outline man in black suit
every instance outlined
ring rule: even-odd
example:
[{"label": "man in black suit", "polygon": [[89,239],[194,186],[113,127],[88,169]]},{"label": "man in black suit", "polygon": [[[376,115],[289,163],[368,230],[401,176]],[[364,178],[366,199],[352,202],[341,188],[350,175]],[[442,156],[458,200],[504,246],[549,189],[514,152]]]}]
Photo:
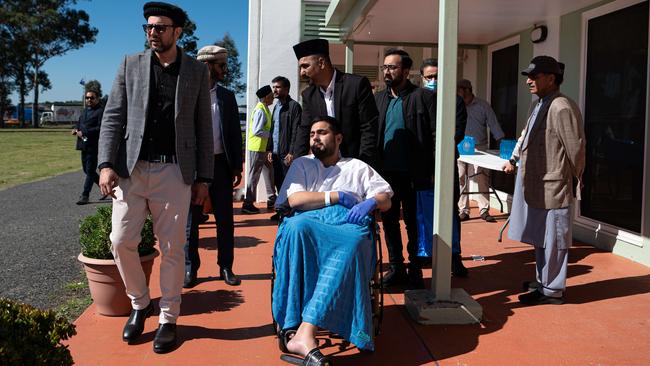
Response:
[{"label": "man in black suit", "polygon": [[[88,90],[85,94],[85,99],[86,107],[82,113],[78,122],[72,132],[77,138],[76,149],[81,151],[82,168],[86,176],[82,193],[76,204],[83,205],[89,203],[89,195],[92,188],[93,184],[99,184],[99,176],[97,173],[97,161],[99,134],[104,109],[100,104],[100,96],[98,91],[94,90]],[[107,197],[102,195],[101,200]]]},{"label": "man in black suit", "polygon": [[308,154],[309,144],[310,123],[316,116],[325,115],[336,118],[342,124],[343,141],[340,147],[342,156],[360,159],[371,165],[376,165],[377,153],[377,133],[378,113],[370,83],[367,78],[342,72],[334,68],[329,57],[329,45],[326,39],[312,39],[292,46],[299,64],[301,78],[309,78],[311,85],[302,92],[303,111],[296,139],[296,157]]},{"label": "man in black suit", "polygon": [[[234,93],[217,84],[224,80],[227,70],[227,49],[218,46],[210,45],[200,49],[196,58],[207,65],[210,73],[210,90],[212,117],[214,153],[214,178],[209,190],[209,194],[216,223],[218,256],[217,263],[219,265],[221,278],[229,285],[236,286],[240,284],[240,279],[233,273],[234,249],[233,190],[241,181],[242,173],[242,142],[237,102]],[[186,232],[187,241],[185,247],[185,277],[183,287],[188,288],[194,287],[197,283],[197,272],[200,265],[200,259],[198,251],[198,228],[202,211],[202,206],[191,205]]]}]

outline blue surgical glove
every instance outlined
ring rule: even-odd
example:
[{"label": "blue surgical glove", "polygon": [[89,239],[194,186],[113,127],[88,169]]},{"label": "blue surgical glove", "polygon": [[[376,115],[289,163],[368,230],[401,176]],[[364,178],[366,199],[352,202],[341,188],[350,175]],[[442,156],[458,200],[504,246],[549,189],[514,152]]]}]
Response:
[{"label": "blue surgical glove", "polygon": [[351,208],[346,217],[347,222],[359,225],[363,223],[363,219],[372,211],[377,207],[377,203],[375,198],[370,198],[355,205]]},{"label": "blue surgical glove", "polygon": [[358,202],[356,198],[351,194],[343,191],[339,191],[338,194],[338,203],[349,209],[351,209]]}]

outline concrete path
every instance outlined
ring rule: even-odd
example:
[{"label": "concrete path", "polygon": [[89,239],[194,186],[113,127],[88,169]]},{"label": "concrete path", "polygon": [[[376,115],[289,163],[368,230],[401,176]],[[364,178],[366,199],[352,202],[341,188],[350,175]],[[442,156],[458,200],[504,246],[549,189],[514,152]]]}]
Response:
[{"label": "concrete path", "polygon": [[87,215],[93,213],[97,205],[107,203],[98,203],[99,192],[96,185],[91,193],[91,204],[80,206],[75,204],[82,190],[84,175],[79,171],[36,182],[28,183],[0,191],[0,296],[22,301],[40,308],[51,308],[61,304],[61,299],[55,296],[65,284],[83,278],[81,266],[76,258],[79,252],[78,231],[80,220]]}]

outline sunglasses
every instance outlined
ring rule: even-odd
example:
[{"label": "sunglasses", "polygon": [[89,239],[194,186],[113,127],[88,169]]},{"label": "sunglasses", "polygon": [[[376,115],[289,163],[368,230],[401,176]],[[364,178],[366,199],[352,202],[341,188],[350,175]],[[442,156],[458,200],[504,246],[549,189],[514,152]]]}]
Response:
[{"label": "sunglasses", "polygon": [[163,33],[169,28],[173,28],[174,26],[175,25],[159,24],[143,24],[142,27],[145,33],[149,33],[153,30],[157,33]]},{"label": "sunglasses", "polygon": [[85,99],[88,100],[93,100],[97,98],[93,97],[86,96]]}]

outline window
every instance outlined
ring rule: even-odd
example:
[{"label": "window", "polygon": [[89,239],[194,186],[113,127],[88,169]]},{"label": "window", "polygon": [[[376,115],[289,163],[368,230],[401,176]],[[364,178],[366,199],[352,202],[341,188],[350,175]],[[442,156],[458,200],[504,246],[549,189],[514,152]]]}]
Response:
[{"label": "window", "polygon": [[586,167],[583,177],[584,185],[580,207],[581,216],[635,232],[641,233],[643,195],[644,155],[646,115],[648,29],[648,1],[590,19],[587,24],[585,88],[584,93],[584,117],[587,142]]}]

